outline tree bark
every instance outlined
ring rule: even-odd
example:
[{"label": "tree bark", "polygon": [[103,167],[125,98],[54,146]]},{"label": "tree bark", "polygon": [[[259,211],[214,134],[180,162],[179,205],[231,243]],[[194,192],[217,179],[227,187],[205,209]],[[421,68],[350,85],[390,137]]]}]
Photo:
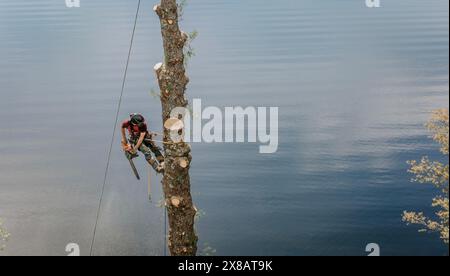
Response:
[{"label": "tree bark", "polygon": [[[175,143],[170,136],[170,129],[164,128],[165,172],[162,182],[169,224],[168,245],[171,255],[176,256],[196,256],[198,239],[194,227],[195,216],[197,211],[193,204],[190,188],[190,179],[189,170],[192,159],[190,146],[186,143],[182,142]],[[165,59],[163,63],[159,63],[154,67],[161,92],[162,116],[163,124],[170,119],[170,112],[177,107],[187,107],[188,103],[185,97],[185,91],[189,80],[186,74],[184,62],[184,47],[188,40],[188,35],[179,29],[179,23],[178,6],[176,0],[161,0],[160,4],[155,6],[154,10],[160,19]]]}]

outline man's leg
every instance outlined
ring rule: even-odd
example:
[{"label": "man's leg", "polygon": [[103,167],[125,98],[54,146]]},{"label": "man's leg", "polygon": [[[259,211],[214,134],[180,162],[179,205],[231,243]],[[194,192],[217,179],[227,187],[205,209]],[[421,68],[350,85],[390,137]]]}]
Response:
[{"label": "man's leg", "polygon": [[144,143],[140,146],[139,151],[140,151],[144,154],[145,158],[147,161],[157,173],[162,173],[164,170],[163,166],[162,166],[154,159],[152,155],[152,150]]},{"label": "man's leg", "polygon": [[146,146],[152,151],[156,158],[159,163],[164,163],[164,157],[161,152],[160,148],[152,141],[147,141],[149,140],[145,141]]}]

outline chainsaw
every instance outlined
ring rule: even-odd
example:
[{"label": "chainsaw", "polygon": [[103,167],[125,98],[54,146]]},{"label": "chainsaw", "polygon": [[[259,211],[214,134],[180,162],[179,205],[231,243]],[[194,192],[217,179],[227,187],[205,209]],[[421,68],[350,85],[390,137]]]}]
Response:
[{"label": "chainsaw", "polygon": [[139,156],[138,153],[133,151],[132,149],[132,145],[128,144],[122,144],[122,146],[124,150],[125,155],[129,162],[133,172],[137,179],[140,180],[140,176],[136,167],[134,163],[133,159],[138,157]]}]

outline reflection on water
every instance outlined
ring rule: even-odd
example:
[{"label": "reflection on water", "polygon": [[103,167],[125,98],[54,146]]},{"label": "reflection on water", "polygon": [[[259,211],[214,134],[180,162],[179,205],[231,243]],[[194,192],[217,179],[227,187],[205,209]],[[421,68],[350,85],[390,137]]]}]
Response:
[{"label": "reflection on water", "polygon": [[[379,243],[384,254],[448,254],[436,235],[421,235],[401,222],[401,211],[427,208],[433,193],[432,188],[409,183],[406,161],[428,154],[438,159],[437,147],[431,144],[423,127],[430,110],[448,106],[448,1],[385,0],[381,9],[367,9],[361,0],[282,0],[273,2],[226,0],[196,0],[189,3],[183,21],[183,30],[198,30],[200,35],[194,44],[197,55],[189,64],[189,97],[201,98],[205,105],[224,106],[280,106],[280,146],[277,155],[260,155],[252,144],[193,144],[195,158],[191,171],[194,200],[204,214],[197,223],[200,251],[208,244],[217,250],[217,254],[296,255],[364,254],[366,243]],[[40,254],[63,255],[69,242],[79,243],[82,255],[89,248],[104,169],[109,137],[114,117],[135,9],[135,0],[84,1],[80,9],[66,9],[63,1],[1,0],[0,6],[0,127],[0,214],[13,235],[4,254]],[[161,255],[164,251],[164,210],[148,202],[146,182],[135,182],[117,141],[100,218],[95,253],[109,255]],[[153,130],[161,130],[160,102],[150,96],[150,90],[157,87],[152,68],[163,57],[158,18],[151,12],[155,1],[143,1],[121,117],[133,112],[144,112]],[[162,198],[158,176],[151,175],[153,194]],[[145,172],[145,162],[138,163],[141,172]]]}]

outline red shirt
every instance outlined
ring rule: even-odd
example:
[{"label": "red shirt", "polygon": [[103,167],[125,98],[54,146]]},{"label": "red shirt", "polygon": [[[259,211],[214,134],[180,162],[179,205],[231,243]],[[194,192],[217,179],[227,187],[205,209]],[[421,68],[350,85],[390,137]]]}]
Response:
[{"label": "red shirt", "polygon": [[128,120],[127,120],[123,122],[122,127],[122,128],[126,128],[128,131],[128,132],[132,137],[137,138],[142,134],[140,133],[148,133],[147,125],[146,123],[142,123],[138,125],[132,125],[130,121]]}]

